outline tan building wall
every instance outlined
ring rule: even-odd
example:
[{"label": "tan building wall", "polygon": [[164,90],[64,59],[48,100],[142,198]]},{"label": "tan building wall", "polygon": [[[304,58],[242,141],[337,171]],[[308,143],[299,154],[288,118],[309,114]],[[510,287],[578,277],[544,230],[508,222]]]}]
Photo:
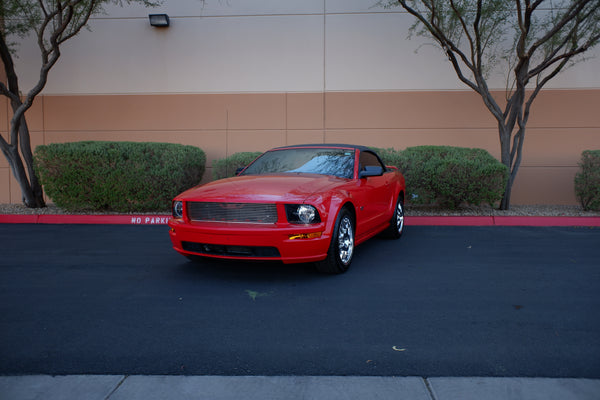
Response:
[{"label": "tan building wall", "polygon": [[[208,160],[205,180],[210,179],[212,161],[241,151],[261,151],[280,145],[304,143],[340,142],[401,149],[412,146],[429,144],[484,148],[499,159],[498,133],[493,119],[477,95],[469,91],[391,91],[387,92],[254,93],[230,94],[67,95],[45,95],[39,97],[27,115],[33,145],[86,140],[155,141],[188,144],[200,147],[206,152]],[[596,111],[600,100],[600,90],[573,90],[546,90],[536,100],[527,131],[523,161],[513,192],[513,204],[576,204],[573,188],[573,180],[582,150],[600,148],[600,114]],[[0,203],[21,203],[20,190],[3,156],[0,160]],[[8,128],[9,106],[3,98],[0,104],[0,126],[3,131]]]},{"label": "tan building wall", "polygon": [[[213,160],[241,151],[262,150],[280,145],[305,142],[344,142],[396,148],[426,144],[482,147],[499,157],[497,126],[479,97],[458,80],[444,53],[419,36],[406,40],[414,19],[400,8],[390,10],[374,6],[375,0],[229,0],[225,1],[165,0],[155,9],[136,4],[123,7],[108,4],[106,13],[91,19],[89,28],[62,46],[60,59],[51,71],[47,85],[27,115],[34,145],[68,141],[95,140],[162,141],[190,144],[203,148],[208,156],[207,180]],[[551,81],[534,106],[526,139],[523,163],[513,191],[513,204],[539,203],[574,204],[573,181],[582,149],[600,148],[600,117],[596,107],[600,102],[600,48],[594,48],[585,61],[569,68]],[[35,37],[22,38],[15,63],[22,92],[27,92],[38,82],[40,57]],[[0,202],[20,202],[20,192],[4,158],[0,156]],[[508,69],[500,63],[489,76],[488,87],[504,91]],[[170,15],[171,27],[158,29],[149,26],[148,13],[164,13]],[[5,98],[0,98],[0,132],[7,133],[9,110]]]}]

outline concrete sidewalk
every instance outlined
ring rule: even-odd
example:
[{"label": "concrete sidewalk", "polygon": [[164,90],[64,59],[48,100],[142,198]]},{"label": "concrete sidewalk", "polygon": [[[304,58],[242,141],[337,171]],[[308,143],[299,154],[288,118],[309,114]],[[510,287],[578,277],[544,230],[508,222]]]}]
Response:
[{"label": "concrete sidewalk", "polygon": [[235,377],[217,376],[148,376],[92,375],[57,376],[38,375],[34,376],[0,376],[0,400],[69,399],[104,400],[159,400],[179,399],[242,400],[297,399],[334,400],[338,399],[443,400],[600,400],[600,380],[580,379],[518,378],[446,378],[390,377],[280,376],[239,376]]}]

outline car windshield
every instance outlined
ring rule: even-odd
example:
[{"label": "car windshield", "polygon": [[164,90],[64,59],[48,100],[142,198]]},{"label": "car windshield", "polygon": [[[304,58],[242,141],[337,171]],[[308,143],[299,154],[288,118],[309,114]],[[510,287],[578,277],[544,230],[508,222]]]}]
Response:
[{"label": "car windshield", "polygon": [[353,177],[354,165],[354,151],[349,149],[317,148],[290,148],[292,149],[273,150],[265,153],[247,167],[241,175],[253,175],[287,173],[309,173],[327,175],[332,175],[337,177],[349,179]]}]

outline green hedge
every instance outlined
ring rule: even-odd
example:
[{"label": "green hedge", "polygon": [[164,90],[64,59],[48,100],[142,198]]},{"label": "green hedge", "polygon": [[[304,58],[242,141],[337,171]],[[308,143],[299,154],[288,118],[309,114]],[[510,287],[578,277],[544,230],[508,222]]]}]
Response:
[{"label": "green hedge", "polygon": [[391,149],[378,149],[379,154],[387,165],[396,165],[405,176],[407,189],[407,199],[415,204],[438,204],[444,207],[456,208],[463,204],[476,204],[487,203],[491,205],[501,200],[508,177],[508,169],[485,150],[445,146],[418,146],[399,151]]},{"label": "green hedge", "polygon": [[205,169],[205,153],[197,147],[166,143],[100,142],[87,141],[37,146],[34,155],[37,173],[46,193],[56,205],[67,210],[78,211],[105,211],[128,212],[168,211],[174,196],[183,191],[198,184],[201,180]]},{"label": "green hedge", "polygon": [[579,162],[580,169],[575,177],[575,192],[584,210],[600,210],[600,150],[587,150],[582,153],[580,164]]},{"label": "green hedge", "polygon": [[402,155],[402,151],[399,151],[392,148],[373,148],[381,158],[385,165],[398,167],[401,165]]},{"label": "green hedge", "polygon": [[238,152],[240,153],[235,153],[228,157],[216,160],[213,163],[213,178],[216,180],[234,176],[237,169],[245,167],[263,153],[261,152]]}]

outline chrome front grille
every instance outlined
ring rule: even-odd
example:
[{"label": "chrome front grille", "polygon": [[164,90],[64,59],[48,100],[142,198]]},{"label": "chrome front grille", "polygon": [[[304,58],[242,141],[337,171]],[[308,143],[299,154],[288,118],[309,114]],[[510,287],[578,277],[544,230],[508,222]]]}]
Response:
[{"label": "chrome front grille", "polygon": [[231,203],[209,202],[187,202],[187,209],[188,218],[193,221],[212,222],[244,223],[267,224],[273,224],[277,222],[277,208],[276,204],[247,203]]}]

